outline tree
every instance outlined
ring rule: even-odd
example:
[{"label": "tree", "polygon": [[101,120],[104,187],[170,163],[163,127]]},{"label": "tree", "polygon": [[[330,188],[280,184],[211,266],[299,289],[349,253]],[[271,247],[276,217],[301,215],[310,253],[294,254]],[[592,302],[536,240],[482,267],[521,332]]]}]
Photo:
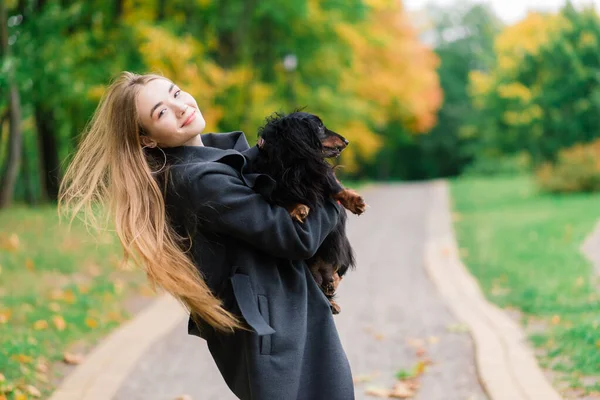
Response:
[{"label": "tree", "polygon": [[[9,115],[9,131],[7,155],[3,169],[0,178],[0,208],[6,207],[11,204],[14,190],[21,161],[21,148],[22,144],[21,131],[21,112],[19,91],[15,79],[13,70],[14,65],[11,54],[8,31],[8,20],[6,7],[3,1],[0,4],[0,46],[3,63],[3,70],[7,70],[7,85],[9,89],[8,111]],[[0,124],[1,129],[3,124]]]}]

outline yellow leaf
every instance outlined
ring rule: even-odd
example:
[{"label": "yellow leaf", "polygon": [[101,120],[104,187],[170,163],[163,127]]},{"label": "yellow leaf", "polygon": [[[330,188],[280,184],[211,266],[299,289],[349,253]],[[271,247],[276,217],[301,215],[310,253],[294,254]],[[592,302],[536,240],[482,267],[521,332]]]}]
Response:
[{"label": "yellow leaf", "polygon": [[76,299],[76,298],[72,290],[68,289],[63,294],[63,300],[68,303],[71,304],[75,303]]},{"label": "yellow leaf", "polygon": [[43,330],[48,328],[48,324],[47,321],[43,320],[38,320],[33,324],[33,328],[36,330]]},{"label": "yellow leaf", "polygon": [[58,315],[54,315],[56,316],[53,316],[52,320],[55,326],[59,331],[63,331],[66,327],[66,323],[63,317]]},{"label": "yellow leaf", "polygon": [[35,270],[34,261],[29,258],[27,258],[25,262],[25,266],[29,271],[33,271]]},{"label": "yellow leaf", "polygon": [[27,400],[27,396],[24,394],[18,391],[13,392],[15,393],[14,400]]},{"label": "yellow leaf", "polygon": [[85,323],[89,328],[93,329],[97,327],[98,325],[98,321],[95,319],[91,318],[87,317],[89,318],[86,318]]},{"label": "yellow leaf", "polygon": [[1,311],[0,312],[0,324],[2,324],[6,323],[10,319],[11,315],[12,314],[10,310],[3,310]]},{"label": "yellow leaf", "polygon": [[22,354],[16,354],[18,355],[13,355],[11,358],[16,361],[20,363],[29,363],[33,361],[32,357]]},{"label": "yellow leaf", "polygon": [[20,245],[19,237],[16,234],[12,233],[3,245],[2,247],[3,247],[7,250],[12,251],[17,251]]},{"label": "yellow leaf", "polygon": [[554,315],[551,320],[552,324],[556,325],[560,323],[560,319],[561,320],[559,315]]}]

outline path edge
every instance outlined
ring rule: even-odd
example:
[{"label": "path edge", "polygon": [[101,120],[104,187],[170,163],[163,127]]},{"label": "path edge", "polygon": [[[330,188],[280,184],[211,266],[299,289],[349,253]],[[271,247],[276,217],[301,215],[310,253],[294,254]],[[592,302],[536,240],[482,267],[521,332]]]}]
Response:
[{"label": "path edge", "polygon": [[111,400],[139,359],[152,344],[168,333],[188,315],[182,305],[169,295],[163,294],[132,319],[115,330],[93,349],[81,364],[71,372],[53,393],[49,400]]},{"label": "path edge", "polygon": [[439,180],[432,183],[431,201],[427,221],[427,241],[425,247],[425,267],[427,272],[453,314],[468,327],[475,347],[475,362],[481,384],[491,400],[561,400],[562,398],[548,381],[540,368],[521,328],[499,308],[486,300],[477,282],[464,265],[460,259],[452,222],[449,186],[447,180]]}]

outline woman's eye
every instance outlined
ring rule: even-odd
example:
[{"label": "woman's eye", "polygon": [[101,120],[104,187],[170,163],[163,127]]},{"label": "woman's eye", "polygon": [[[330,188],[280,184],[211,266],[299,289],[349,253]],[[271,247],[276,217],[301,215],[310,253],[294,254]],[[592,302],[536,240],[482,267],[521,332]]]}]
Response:
[{"label": "woman's eye", "polygon": [[166,112],[166,109],[164,109],[160,111],[158,115],[158,119],[160,119],[162,115]]},{"label": "woman's eye", "polygon": [[178,90],[174,93],[174,97],[176,98],[180,95],[181,91],[182,90]]}]

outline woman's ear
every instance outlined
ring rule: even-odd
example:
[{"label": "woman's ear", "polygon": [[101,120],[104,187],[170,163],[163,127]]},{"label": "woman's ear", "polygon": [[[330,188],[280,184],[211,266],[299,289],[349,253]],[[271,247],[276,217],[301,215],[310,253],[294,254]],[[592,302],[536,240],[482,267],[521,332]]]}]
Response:
[{"label": "woman's ear", "polygon": [[141,141],[144,147],[154,148],[157,146],[157,142],[156,142],[147,136],[146,135],[142,135],[141,137],[140,135]]}]

